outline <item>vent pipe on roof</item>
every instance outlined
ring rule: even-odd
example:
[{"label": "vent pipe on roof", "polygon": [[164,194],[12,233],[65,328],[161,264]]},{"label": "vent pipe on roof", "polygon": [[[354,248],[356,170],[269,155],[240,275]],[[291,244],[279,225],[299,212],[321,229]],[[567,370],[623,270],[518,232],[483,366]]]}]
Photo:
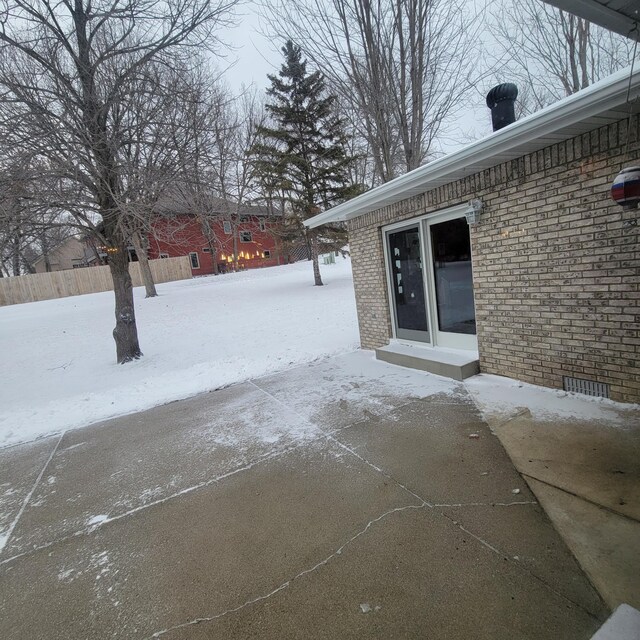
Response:
[{"label": "vent pipe on roof", "polygon": [[493,130],[496,131],[516,121],[514,104],[518,94],[518,90],[516,85],[512,83],[503,83],[491,89],[488,93],[486,99],[487,106],[491,109]]}]

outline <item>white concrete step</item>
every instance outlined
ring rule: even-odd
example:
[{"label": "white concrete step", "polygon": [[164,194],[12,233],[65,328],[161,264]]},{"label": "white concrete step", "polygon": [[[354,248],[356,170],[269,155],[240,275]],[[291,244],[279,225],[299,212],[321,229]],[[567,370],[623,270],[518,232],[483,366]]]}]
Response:
[{"label": "white concrete step", "polygon": [[389,345],[376,349],[376,355],[377,359],[401,366],[425,371],[460,381],[479,373],[479,364],[478,355],[476,351],[455,350],[413,345],[392,341]]},{"label": "white concrete step", "polygon": [[627,604],[621,604],[616,609],[612,615],[592,638],[592,640],[636,640],[640,639],[640,611]]}]

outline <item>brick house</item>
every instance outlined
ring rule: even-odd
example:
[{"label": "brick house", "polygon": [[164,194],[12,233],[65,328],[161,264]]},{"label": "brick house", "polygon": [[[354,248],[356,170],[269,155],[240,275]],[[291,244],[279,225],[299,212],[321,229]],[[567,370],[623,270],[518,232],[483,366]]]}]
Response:
[{"label": "brick house", "polygon": [[[640,401],[640,230],[638,209],[625,210],[611,199],[610,187],[621,168],[640,164],[639,119],[640,69],[632,73],[627,69],[526,118],[519,120],[460,150],[425,165],[307,221],[312,228],[331,221],[348,222],[361,345],[366,349],[376,349],[377,357],[461,379],[479,370],[549,387],[580,390],[622,401]],[[478,222],[472,223],[476,211],[480,210]]]},{"label": "brick house", "polygon": [[205,222],[193,214],[178,214],[170,216],[159,216],[153,223],[153,229],[149,236],[149,245],[148,254],[150,259],[182,256],[186,255],[190,257],[193,276],[204,275],[227,271],[232,266],[234,254],[238,256],[238,266],[242,269],[272,266],[283,264],[285,258],[279,250],[274,232],[280,220],[279,216],[269,215],[266,209],[259,207],[244,207],[235,221],[212,217]]},{"label": "brick house", "polygon": [[[246,269],[275,266],[297,259],[289,245],[284,246],[278,241],[283,217],[265,207],[244,205],[232,215],[221,213],[230,206],[219,198],[209,197],[206,204],[211,215],[203,216],[182,212],[190,207],[180,197],[172,197],[158,204],[156,216],[151,223],[151,229],[147,236],[148,259],[170,258],[186,256],[190,258],[193,276],[223,273],[233,268],[235,254],[239,269]],[[83,240],[84,266],[96,266],[108,263],[108,249],[87,237]],[[138,260],[134,246],[129,244],[129,261],[134,262]]]}]

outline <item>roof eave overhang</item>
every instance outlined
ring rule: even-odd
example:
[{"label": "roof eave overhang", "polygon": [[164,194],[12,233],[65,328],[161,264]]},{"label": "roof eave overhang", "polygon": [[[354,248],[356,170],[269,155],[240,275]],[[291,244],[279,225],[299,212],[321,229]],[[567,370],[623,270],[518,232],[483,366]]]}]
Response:
[{"label": "roof eave overhang", "polygon": [[544,0],[546,3],[573,14],[595,24],[629,38],[640,40],[640,32],[637,26],[640,15],[632,16],[619,10],[613,9],[602,2],[597,0]]},{"label": "roof eave overhang", "polygon": [[436,182],[472,166],[467,175],[471,175],[503,161],[492,164],[488,162],[495,156],[513,151],[512,159],[527,154],[518,150],[527,143],[575,125],[584,120],[625,104],[629,87],[631,99],[636,98],[640,90],[640,69],[636,69],[630,77],[631,69],[627,68],[587,88],[457,151],[426,164],[391,181],[374,188],[355,198],[304,221],[305,226],[313,228],[332,222],[343,222],[434,188]]}]

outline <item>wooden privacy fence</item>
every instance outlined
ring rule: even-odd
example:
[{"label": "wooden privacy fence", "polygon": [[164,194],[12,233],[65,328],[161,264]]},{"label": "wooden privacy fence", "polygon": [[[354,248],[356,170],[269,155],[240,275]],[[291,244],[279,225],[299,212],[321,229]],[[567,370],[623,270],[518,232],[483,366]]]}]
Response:
[{"label": "wooden privacy fence", "polygon": [[[108,265],[73,269],[54,272],[33,274],[14,277],[0,278],[0,306],[16,304],[113,290],[113,284]],[[149,261],[155,283],[159,283],[191,278],[192,274],[189,256],[173,258],[159,259]],[[139,262],[133,262],[128,265],[134,287],[143,285]]]}]

